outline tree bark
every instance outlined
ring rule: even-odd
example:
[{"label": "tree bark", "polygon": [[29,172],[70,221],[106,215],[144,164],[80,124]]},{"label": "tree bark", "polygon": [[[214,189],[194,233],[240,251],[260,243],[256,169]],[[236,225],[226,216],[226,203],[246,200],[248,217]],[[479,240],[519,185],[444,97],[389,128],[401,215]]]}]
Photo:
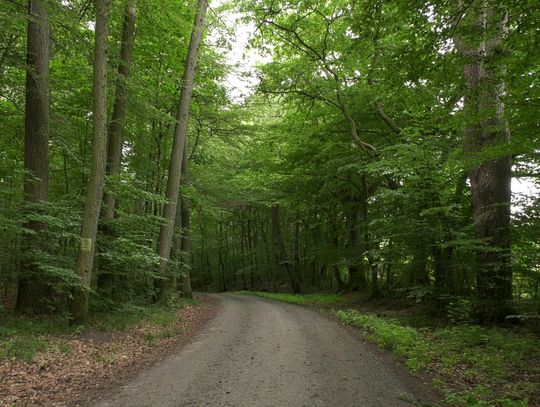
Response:
[{"label": "tree bark", "polygon": [[[27,50],[26,92],[25,129],[25,141],[24,164],[25,168],[24,189],[25,201],[30,204],[48,201],[48,182],[49,102],[50,97],[49,80],[50,38],[50,26],[47,12],[41,0],[28,0]],[[22,262],[23,269],[19,277],[16,307],[17,311],[30,310],[37,312],[45,312],[46,288],[34,263],[30,259]],[[29,257],[39,243],[34,235],[25,239],[26,252]],[[33,231],[38,232],[44,228],[40,222],[29,222],[24,226]]]},{"label": "tree bark", "polygon": [[[182,282],[181,284],[183,297],[192,298],[191,277],[190,278],[191,265],[190,261],[191,251],[190,228],[190,204],[188,196],[184,193],[181,194],[180,211],[181,222],[180,222],[182,230],[181,235],[181,242],[180,246],[182,266]],[[182,175],[181,182],[183,187],[186,188],[190,185],[189,172],[189,164],[188,145],[187,140],[185,141],[182,165]]]},{"label": "tree bark", "polygon": [[184,149],[187,134],[189,111],[193,90],[198,53],[204,27],[204,23],[208,6],[208,0],[199,0],[185,66],[182,84],[182,89],[176,119],[176,124],[170,161],[166,196],[167,200],[163,213],[164,223],[161,227],[158,244],[158,254],[161,259],[158,269],[158,277],[155,283],[157,291],[156,296],[156,301],[165,301],[167,297],[168,280],[167,275],[167,266],[170,256],[175,217],[180,185],[181,171]]},{"label": "tree bark", "polygon": [[278,267],[283,263],[284,263],[291,285],[291,289],[293,293],[300,293],[300,287],[296,278],[295,277],[293,269],[287,255],[286,249],[281,231],[281,215],[280,206],[276,204],[272,206],[272,222],[273,234],[275,249],[276,262]]},{"label": "tree bark", "polygon": [[349,265],[348,269],[349,271],[349,290],[355,292],[367,289],[366,275],[365,274],[364,263],[362,259],[356,260],[358,252],[362,252],[359,243],[360,237],[358,221],[358,210],[355,208],[350,210],[349,229],[349,247],[350,253],[353,257],[353,264]]},{"label": "tree bark", "polygon": [[94,258],[97,228],[102,201],[105,175],[107,147],[107,67],[108,27],[108,16],[109,0],[96,0],[95,52],[93,87],[94,94],[93,111],[93,129],[92,162],[88,191],[84,210],[81,237],[81,244],[76,267],[76,274],[80,280],[79,285],[74,290],[72,308],[73,323],[78,324],[85,322],[88,314],[88,303]]},{"label": "tree bark", "polygon": [[[116,86],[116,92],[112,116],[108,130],[108,143],[106,173],[107,176],[114,176],[120,173],[123,145],[123,134],[127,108],[128,82],[130,76],[135,36],[136,0],[127,0],[125,4],[122,39]],[[104,194],[104,218],[108,220],[114,219],[115,215],[116,197],[112,194]]]},{"label": "tree bark", "polygon": [[[470,8],[469,15],[465,16],[464,22],[468,35],[463,34],[456,42],[464,63],[463,70],[466,87],[464,110],[467,120],[463,135],[465,152],[471,157],[482,161],[481,152],[486,148],[508,143],[510,134],[506,123],[503,118],[504,106],[502,99],[504,92],[504,68],[500,59],[504,52],[502,41],[507,29],[508,16],[505,10],[486,1],[481,1]],[[501,157],[496,159],[483,162],[470,170],[469,175],[472,197],[474,222],[477,238],[482,240],[484,247],[478,250],[476,256],[476,276],[478,305],[477,309],[479,320],[483,322],[501,321],[512,312],[512,274],[510,245],[511,191],[512,164],[511,157]]]},{"label": "tree bark", "polygon": [[[127,106],[127,86],[130,74],[135,34],[136,0],[127,0],[125,4],[122,38],[114,104],[112,116],[108,130],[108,144],[107,153],[106,176],[115,176],[120,173],[122,157],[123,141],[123,135]],[[102,214],[105,221],[110,221],[114,219],[116,215],[116,208],[117,204],[115,195],[104,192]],[[110,293],[113,283],[113,271],[104,266],[98,276],[98,289],[103,290]],[[108,225],[104,225],[102,231],[109,236],[114,236],[114,230]]]}]

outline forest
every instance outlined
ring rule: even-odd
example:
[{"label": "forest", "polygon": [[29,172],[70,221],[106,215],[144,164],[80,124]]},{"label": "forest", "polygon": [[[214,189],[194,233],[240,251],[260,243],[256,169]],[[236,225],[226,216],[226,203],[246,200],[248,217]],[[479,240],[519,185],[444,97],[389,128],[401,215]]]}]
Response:
[{"label": "forest", "polygon": [[499,325],[538,330],[540,315],[540,65],[540,7],[536,0],[243,0],[211,2],[207,0],[2,0],[0,9],[0,319],[63,317],[71,327],[86,324],[93,316],[128,307],[169,306],[194,292],[333,293],[366,302],[408,301],[447,324]]}]

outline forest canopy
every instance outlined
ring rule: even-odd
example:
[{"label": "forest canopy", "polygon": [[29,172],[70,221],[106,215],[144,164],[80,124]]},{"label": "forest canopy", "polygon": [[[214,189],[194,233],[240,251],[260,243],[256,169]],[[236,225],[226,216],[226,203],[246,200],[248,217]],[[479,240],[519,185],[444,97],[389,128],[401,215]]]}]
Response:
[{"label": "forest canopy", "polygon": [[[69,313],[75,322],[83,322],[89,313],[126,304],[168,303],[178,296],[191,296],[192,289],[216,291],[242,290],[303,292],[330,291],[362,293],[369,298],[402,296],[429,302],[435,311],[482,323],[538,317],[540,279],[539,72],[540,9],[536,0],[468,1],[297,0],[242,0],[207,4],[208,0],[65,0],[11,0],[0,4],[0,285],[5,305],[25,314]],[[248,73],[230,56],[247,42],[246,59],[257,55],[258,63],[248,61]],[[242,98],[234,94],[231,83],[243,89]]]}]

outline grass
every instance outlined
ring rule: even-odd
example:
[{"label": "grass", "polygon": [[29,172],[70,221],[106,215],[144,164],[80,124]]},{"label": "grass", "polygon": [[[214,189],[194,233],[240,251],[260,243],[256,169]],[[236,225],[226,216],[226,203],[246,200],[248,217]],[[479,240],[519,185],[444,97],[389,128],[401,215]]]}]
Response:
[{"label": "grass", "polygon": [[181,299],[170,306],[139,306],[131,304],[127,304],[111,313],[102,313],[91,316],[90,325],[105,332],[116,331],[125,331],[139,324],[144,320],[152,321],[153,324],[165,327],[169,326],[176,320],[176,310],[195,303],[193,300]]},{"label": "grass", "polygon": [[300,305],[333,305],[346,304],[350,301],[347,297],[338,294],[318,293],[301,295],[297,294],[264,292],[252,291],[241,291],[236,293],[236,294],[256,296],[288,303]]},{"label": "grass", "polygon": [[60,316],[43,318],[11,317],[7,315],[1,315],[2,322],[0,326],[0,361],[7,359],[19,360],[27,362],[33,361],[36,354],[54,348],[50,338],[54,336],[62,336],[73,332],[75,330],[69,327],[69,321],[65,318]]},{"label": "grass", "polygon": [[506,329],[463,325],[430,329],[426,328],[414,328],[394,319],[388,319],[354,310],[336,311],[337,316],[345,323],[364,330],[368,339],[380,346],[404,358],[409,369],[415,372],[426,370],[434,371],[438,376],[433,383],[442,390],[448,403],[453,405],[518,407],[534,405],[539,391],[537,382],[540,376],[540,353],[537,336],[513,332]]},{"label": "grass", "polygon": [[170,307],[160,306],[144,306],[127,305],[108,313],[99,313],[91,315],[87,326],[70,326],[68,317],[62,316],[32,318],[5,314],[0,316],[0,362],[7,359],[28,362],[32,362],[35,358],[36,354],[40,352],[56,352],[69,353],[71,349],[68,338],[81,334],[88,326],[100,331],[109,332],[125,331],[146,321],[160,333],[155,334],[157,338],[173,336],[175,333],[172,327],[177,317],[178,309],[194,303],[192,300],[180,300]]}]

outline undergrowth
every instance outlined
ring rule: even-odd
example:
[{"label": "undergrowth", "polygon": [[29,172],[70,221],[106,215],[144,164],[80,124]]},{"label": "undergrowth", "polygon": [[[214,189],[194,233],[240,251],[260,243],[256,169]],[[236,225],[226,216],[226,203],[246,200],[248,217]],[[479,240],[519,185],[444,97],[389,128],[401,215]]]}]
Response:
[{"label": "undergrowth", "polygon": [[506,329],[464,325],[430,329],[407,326],[394,319],[387,319],[353,310],[336,311],[336,315],[345,323],[363,329],[368,339],[374,342],[382,348],[387,349],[404,358],[409,369],[415,372],[428,369],[440,376],[433,383],[443,391],[447,402],[453,405],[519,407],[536,405],[538,390],[540,352],[537,336],[520,333],[515,333]]},{"label": "undergrowth", "polygon": [[350,301],[348,298],[342,295],[329,293],[318,293],[301,295],[297,294],[264,292],[256,291],[241,291],[236,293],[236,294],[256,296],[299,305],[329,305],[346,304]]},{"label": "undergrowth", "polygon": [[[95,313],[91,315],[86,326],[71,326],[67,317],[61,315],[36,318],[10,315],[6,313],[0,316],[0,363],[4,360],[18,360],[26,362],[32,362],[38,352],[57,352],[70,353],[70,347],[68,342],[69,338],[80,335],[86,330],[90,328],[106,332],[121,332],[126,331],[146,321],[164,332],[153,334],[157,337],[166,336],[171,336],[175,333],[171,327],[176,320],[178,310],[188,305],[196,303],[192,300],[181,299],[168,306],[139,306],[131,304],[126,304],[112,311]],[[152,338],[149,343],[155,342]]]}]

